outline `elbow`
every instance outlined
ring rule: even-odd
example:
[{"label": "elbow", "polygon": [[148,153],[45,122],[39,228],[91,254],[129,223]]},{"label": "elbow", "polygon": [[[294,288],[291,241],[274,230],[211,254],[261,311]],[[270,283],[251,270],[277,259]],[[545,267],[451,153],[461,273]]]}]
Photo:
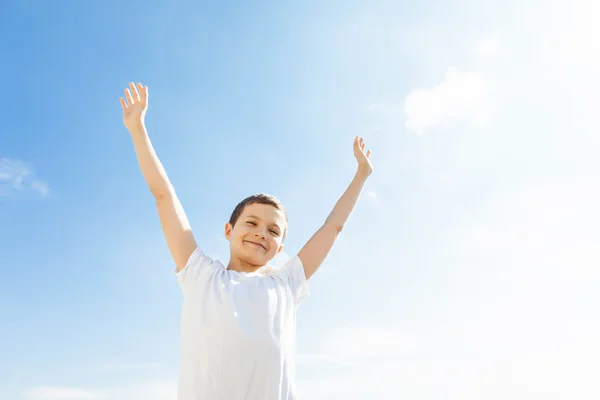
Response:
[{"label": "elbow", "polygon": [[339,234],[344,228],[345,223],[341,221],[337,221],[333,219],[327,219],[325,222],[324,227],[328,230],[333,231],[337,234]]},{"label": "elbow", "polygon": [[337,234],[341,233],[344,228],[344,224],[342,223],[337,223],[333,222],[329,224],[329,229],[333,230],[336,234]]},{"label": "elbow", "polygon": [[151,190],[151,193],[157,202],[161,202],[165,200],[168,196],[167,197],[167,193],[160,191],[155,191]]},{"label": "elbow", "polygon": [[174,197],[174,191],[169,188],[157,187],[150,186],[149,188],[151,193],[156,200],[159,201],[163,201],[170,198]]}]

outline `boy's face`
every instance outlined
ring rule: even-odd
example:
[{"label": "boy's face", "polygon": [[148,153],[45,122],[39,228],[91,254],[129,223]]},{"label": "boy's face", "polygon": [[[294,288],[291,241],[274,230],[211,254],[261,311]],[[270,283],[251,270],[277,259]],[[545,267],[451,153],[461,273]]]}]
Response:
[{"label": "boy's face", "polygon": [[283,236],[286,225],[285,216],[283,212],[273,206],[264,204],[250,204],[245,207],[237,221],[233,227],[228,222],[225,227],[225,236],[230,242],[231,256],[254,266],[264,266],[280,252],[282,248]]}]

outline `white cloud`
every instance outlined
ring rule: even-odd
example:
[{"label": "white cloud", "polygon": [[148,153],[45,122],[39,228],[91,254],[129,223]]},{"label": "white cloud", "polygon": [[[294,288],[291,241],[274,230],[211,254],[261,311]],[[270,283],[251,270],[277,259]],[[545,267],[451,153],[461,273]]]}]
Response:
[{"label": "white cloud", "polygon": [[33,388],[25,391],[23,397],[28,400],[175,400],[177,396],[177,389],[176,382],[147,382],[119,388],[99,389],[91,389],[72,387],[43,387]]},{"label": "white cloud", "polygon": [[176,382],[149,382],[128,387],[109,390],[107,390],[105,396],[106,400],[176,400],[177,396],[177,386]]},{"label": "white cloud", "polygon": [[25,392],[25,396],[27,399],[38,400],[89,400],[102,399],[106,398],[97,392],[79,388],[69,387],[40,387],[36,388],[30,389]]},{"label": "white cloud", "polygon": [[48,196],[50,192],[50,190],[49,185],[45,182],[37,180],[32,182],[31,181],[30,187],[41,195],[42,199]]},{"label": "white cloud", "polygon": [[121,371],[142,370],[158,369],[162,365],[158,363],[118,363],[105,363],[99,364],[96,368],[103,370],[117,370]]},{"label": "white cloud", "polygon": [[540,268],[547,272],[549,266],[553,266],[551,277],[555,278],[565,274],[573,278],[578,271],[593,273],[598,270],[592,265],[600,265],[600,249],[596,246],[600,216],[597,205],[600,201],[600,190],[596,178],[575,177],[567,179],[555,180],[509,192],[498,196],[476,214],[478,220],[464,231],[465,240],[460,247],[465,251],[467,247],[491,254],[509,252],[528,262],[521,270],[521,278],[524,271],[533,271],[540,272]]},{"label": "white cloud", "polygon": [[490,108],[490,94],[491,86],[489,81],[482,74],[475,72],[461,72],[452,67],[448,69],[442,82],[431,89],[417,89],[410,92],[405,101],[406,128],[418,134],[436,125],[443,125],[454,122],[483,122],[489,118]]},{"label": "white cloud", "polygon": [[406,353],[414,350],[416,345],[416,338],[400,330],[365,328],[367,327],[359,327],[351,328],[345,327],[331,332],[324,340],[323,347],[325,354],[329,354],[336,357],[344,357],[350,359],[358,359],[367,357],[397,355]]},{"label": "white cloud", "polygon": [[371,191],[372,192],[368,192],[367,195],[368,196],[372,198],[376,198],[377,197],[376,193]]},{"label": "white cloud", "polygon": [[30,166],[21,161],[17,160],[13,160],[6,158],[0,158],[0,182],[9,184],[15,189],[20,189],[24,186],[22,184],[24,178],[31,174],[32,170]]},{"label": "white cloud", "polygon": [[29,188],[39,193],[41,197],[46,197],[49,195],[50,191],[49,185],[44,181],[32,179],[35,174],[33,168],[28,164],[22,161],[8,158],[0,158],[0,197],[4,196],[8,196],[15,191],[20,191],[26,188]]},{"label": "white cloud", "polygon": [[567,398],[588,399],[600,398],[600,390],[594,382],[599,371],[596,361],[600,355],[600,321],[594,317],[600,304],[600,296],[596,289],[600,281],[600,249],[598,242],[600,189],[594,176],[553,179],[500,192],[478,209],[465,216],[461,224],[438,243],[431,243],[430,269],[422,272],[409,290],[414,294],[402,297],[418,317],[406,322],[389,311],[390,322],[397,321],[395,326],[377,327],[363,325],[334,329],[323,339],[320,353],[299,357],[299,389],[304,397],[313,399],[342,398],[349,400],[415,398],[426,400],[454,399],[467,400],[491,399],[560,400]]},{"label": "white cloud", "polygon": [[[511,324],[510,320],[503,319],[485,329],[472,330],[480,323],[476,321],[463,321],[465,326],[450,330],[442,324],[418,335],[399,334],[402,330],[395,328],[387,330],[362,328],[338,331],[334,334],[342,344],[327,340],[327,344],[337,346],[337,351],[344,350],[348,355],[333,356],[313,354],[309,357],[299,357],[299,362],[313,362],[313,370],[320,364],[337,364],[328,367],[322,378],[313,376],[299,379],[298,386],[302,396],[313,399],[344,398],[350,400],[416,398],[427,400],[455,399],[466,400],[494,399],[559,400],[566,398],[595,399],[600,395],[600,391],[593,382],[598,371],[594,361],[600,354],[597,346],[593,344],[594,336],[589,334],[584,344],[558,342],[552,331],[536,332],[540,339],[550,336],[553,340],[546,340],[544,347],[530,348],[519,343],[519,337],[508,337],[511,346],[507,349],[503,335],[510,329],[522,331],[530,327],[510,326],[502,328],[505,323]],[[474,339],[477,343],[478,351],[468,351]],[[532,339],[532,335],[525,335],[525,341]],[[361,362],[354,361],[357,356],[361,358]]]},{"label": "white cloud", "polygon": [[482,40],[477,44],[477,53],[482,57],[491,57],[495,56],[499,53],[500,49],[500,43],[496,37],[489,37]]},{"label": "white cloud", "polygon": [[[538,359],[524,358],[488,360],[424,360],[419,362],[410,360],[399,360],[395,363],[387,364],[374,363],[369,368],[319,379],[313,378],[298,382],[301,396],[315,400],[335,398],[343,398],[349,400],[363,400],[372,399],[393,400],[401,398],[429,400],[503,400],[508,398],[519,400],[560,400],[572,398],[583,399],[596,399],[600,393],[595,386],[593,369],[585,371],[579,375],[573,371],[572,364],[579,365],[579,359],[558,359],[553,353],[547,355],[540,354]],[[584,366],[594,367],[591,363]]]},{"label": "white cloud", "polygon": [[367,108],[367,110],[371,112],[376,111],[382,110],[386,108],[385,104],[379,103],[372,103],[374,104],[370,104]]},{"label": "white cloud", "polygon": [[316,364],[331,364],[345,366],[364,366],[364,363],[355,360],[348,356],[343,354],[339,355],[340,354],[335,355],[324,353],[299,353],[296,358],[298,365],[306,365],[310,366]]}]

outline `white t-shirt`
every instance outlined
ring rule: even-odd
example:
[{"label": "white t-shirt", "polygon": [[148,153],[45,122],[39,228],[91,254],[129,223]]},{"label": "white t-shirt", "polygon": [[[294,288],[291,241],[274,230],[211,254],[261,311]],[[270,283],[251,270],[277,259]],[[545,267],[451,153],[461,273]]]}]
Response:
[{"label": "white t-shirt", "polygon": [[296,310],[301,300],[310,293],[301,261],[297,256],[281,267],[263,267],[252,273],[242,273],[229,270],[219,261],[214,261],[197,248],[190,257],[186,266],[177,273],[177,278],[184,295],[181,325],[181,344],[178,400],[296,400],[295,376],[296,330]]}]

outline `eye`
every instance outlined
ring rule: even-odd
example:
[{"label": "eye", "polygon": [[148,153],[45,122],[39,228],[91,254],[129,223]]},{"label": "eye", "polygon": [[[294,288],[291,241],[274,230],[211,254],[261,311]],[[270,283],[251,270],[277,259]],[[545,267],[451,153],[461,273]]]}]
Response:
[{"label": "eye", "polygon": [[278,232],[274,230],[270,230],[270,232],[276,236],[280,235],[279,234]]},{"label": "eye", "polygon": [[247,222],[249,225],[256,226],[256,223],[252,221],[250,221]]}]

